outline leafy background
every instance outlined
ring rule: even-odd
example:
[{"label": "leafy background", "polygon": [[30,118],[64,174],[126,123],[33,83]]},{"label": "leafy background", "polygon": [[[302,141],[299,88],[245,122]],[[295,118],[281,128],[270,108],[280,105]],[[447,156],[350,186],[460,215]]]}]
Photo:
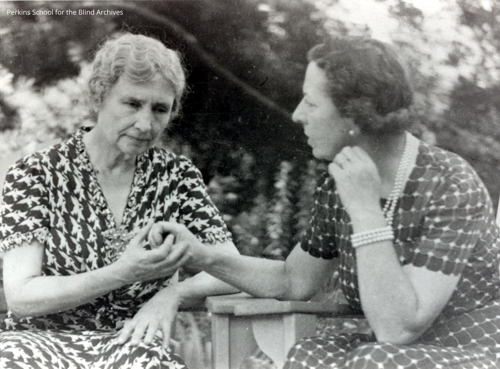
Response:
[{"label": "leafy background", "polygon": [[[413,132],[424,140],[460,154],[472,164],[485,183],[496,206],[499,198],[500,124],[500,47],[499,4],[493,0],[201,0],[151,2],[0,2],[0,178],[15,159],[64,139],[81,125],[93,125],[94,117],[86,102],[85,82],[93,52],[103,38],[121,30],[151,34],[182,52],[188,69],[190,91],[185,102],[182,116],[171,126],[162,143],[166,148],[189,157],[201,169],[213,199],[223,214],[242,254],[283,259],[297,242],[307,223],[317,175],[326,164],[313,160],[300,128],[290,120],[290,114],[299,100],[307,50],[327,35],[365,34],[394,44],[408,68],[416,93]],[[208,320],[204,313],[186,313],[178,320],[178,349],[188,357],[192,368],[209,368],[210,337]],[[65,16],[9,15],[6,10],[50,9],[123,10],[122,16]],[[361,322],[328,322],[335,329],[367,329]],[[335,276],[325,289],[334,291]]]}]

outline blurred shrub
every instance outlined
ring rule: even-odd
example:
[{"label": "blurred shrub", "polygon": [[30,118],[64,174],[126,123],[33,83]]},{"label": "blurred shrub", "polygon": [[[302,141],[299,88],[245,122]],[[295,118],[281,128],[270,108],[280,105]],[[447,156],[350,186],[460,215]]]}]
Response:
[{"label": "blurred shrub", "polygon": [[80,125],[93,125],[92,113],[86,103],[85,83],[89,70],[88,65],[82,64],[81,73],[78,77],[59,80],[56,84],[39,89],[35,87],[33,79],[20,78],[15,81],[11,73],[0,65],[0,127],[5,127],[0,135],[0,152],[4,157],[14,153],[25,155],[34,151],[47,144],[59,141],[66,138]]}]

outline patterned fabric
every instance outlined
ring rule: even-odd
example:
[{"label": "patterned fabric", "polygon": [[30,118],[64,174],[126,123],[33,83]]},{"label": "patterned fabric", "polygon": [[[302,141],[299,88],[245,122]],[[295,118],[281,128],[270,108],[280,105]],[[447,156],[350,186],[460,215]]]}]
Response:
[{"label": "patterned fabric", "polygon": [[116,342],[116,334],[111,331],[43,331],[8,331],[2,333],[1,344],[0,368],[14,369],[18,368],[29,369],[84,369],[161,368],[181,369],[186,367],[182,360],[176,355],[163,349],[160,338],[156,337],[154,342],[149,346],[142,345],[132,346],[128,343],[121,345]]},{"label": "patterned fabric", "polygon": [[[405,346],[377,343],[375,337],[367,335],[346,335],[310,338],[300,342],[290,351],[285,368],[455,368],[496,368],[500,357],[500,327],[499,262],[498,231],[490,198],[482,182],[472,168],[459,156],[420,142],[418,158],[397,207],[393,225],[395,236],[394,246],[400,261],[401,265],[412,265],[448,275],[459,275],[460,279],[449,301],[429,330],[414,344]],[[356,256],[350,242],[352,231],[350,219],[341,202],[332,178],[326,174],[315,194],[315,204],[310,225],[301,243],[301,248],[313,256],[328,259],[340,257],[340,282],[342,291],[351,305],[361,311],[356,271]]]},{"label": "patterned fabric", "polygon": [[[0,250],[5,251],[36,239],[45,246],[42,274],[46,276],[59,275],[70,275],[98,269],[113,262],[116,256],[113,243],[105,236],[116,232],[134,234],[151,219],[177,222],[183,224],[203,242],[213,244],[230,240],[230,235],[220,215],[208,196],[200,173],[186,158],[174,155],[158,148],[152,148],[138,158],[132,186],[121,224],[118,228],[97,180],[82,140],[83,134],[91,128],[84,128],[77,131],[68,141],[26,157],[15,164],[8,171],[4,185],[0,232]],[[86,340],[90,336],[103,337],[102,345],[108,345],[113,352],[126,352],[106,342],[123,326],[124,321],[133,317],[141,306],[169,282],[169,277],[151,281],[134,283],[100,297],[92,302],[64,312],[40,317],[20,319],[9,312],[0,327],[5,332],[0,334],[0,360],[20,360],[18,365],[26,359],[23,355],[38,349],[47,353],[42,347],[53,346],[62,351],[99,352],[100,341]],[[28,342],[39,342],[41,346],[29,347],[24,344]],[[10,346],[15,336],[18,344],[15,349]],[[171,355],[163,350],[164,357]],[[12,361],[7,367],[15,367]],[[38,333],[20,332],[28,330]],[[73,344],[81,341],[81,346]]]},{"label": "patterned fabric", "polygon": [[453,347],[444,347],[437,345],[415,344],[408,346],[373,342],[368,336],[360,334],[351,334],[324,338],[319,337],[304,339],[294,346],[288,355],[289,361],[284,365],[286,369],[336,368],[383,369],[403,368],[408,369],[424,369],[439,368],[448,369],[452,368],[459,369],[493,369],[498,367],[494,365],[496,359],[495,354],[482,347],[477,347],[469,349]]}]

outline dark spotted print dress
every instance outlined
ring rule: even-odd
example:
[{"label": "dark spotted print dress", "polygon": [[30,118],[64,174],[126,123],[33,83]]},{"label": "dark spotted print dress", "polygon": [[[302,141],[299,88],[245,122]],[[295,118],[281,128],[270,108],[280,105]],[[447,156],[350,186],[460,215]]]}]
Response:
[{"label": "dark spotted print dress", "polygon": [[[138,158],[133,183],[121,226],[118,229],[97,181],[82,140],[85,129],[80,129],[68,141],[22,159],[9,169],[4,186],[0,228],[1,250],[5,251],[36,239],[45,246],[43,276],[70,275],[95,270],[113,262],[115,258],[113,234],[134,234],[152,219],[182,223],[205,244],[214,244],[230,240],[230,235],[217,210],[207,195],[200,173],[187,159],[156,148],[151,149]],[[94,301],[64,312],[33,318],[18,318],[9,312],[0,327],[0,368],[64,369],[111,368],[185,368],[182,360],[171,352],[163,349],[159,338],[150,346],[118,345],[116,341],[118,331],[126,320],[132,318],[143,304],[170,282],[168,277],[157,280],[132,284],[100,297]]]},{"label": "dark spotted print dress", "polygon": [[[393,225],[395,236],[394,246],[401,264],[424,268],[437,273],[460,276],[458,284],[446,306],[431,327],[415,343],[408,345],[399,345],[377,342],[375,336],[356,334],[307,338],[297,343],[289,352],[285,368],[352,368],[361,369],[386,368],[500,368],[499,240],[491,200],[482,182],[472,168],[460,156],[420,142],[418,157],[397,208]],[[355,253],[350,243],[352,229],[331,177],[325,176],[315,195],[315,205],[310,226],[300,246],[312,256],[327,259],[340,257],[340,277],[342,291],[351,305],[361,311],[356,271]]]}]

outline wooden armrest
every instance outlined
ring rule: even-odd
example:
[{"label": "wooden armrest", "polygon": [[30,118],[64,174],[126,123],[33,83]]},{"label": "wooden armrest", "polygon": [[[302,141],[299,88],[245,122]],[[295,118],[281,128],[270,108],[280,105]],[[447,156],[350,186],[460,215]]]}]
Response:
[{"label": "wooden armrest", "polygon": [[208,311],[215,313],[223,313],[232,314],[234,311],[234,305],[253,299],[253,297],[245,293],[239,293],[237,294],[225,295],[211,296],[206,298],[205,306],[207,307]]},{"label": "wooden armrest", "polygon": [[275,299],[263,298],[255,298],[243,292],[238,294],[207,297],[206,306],[209,311],[213,313],[224,314],[231,314],[237,316],[247,316],[271,314],[298,313],[307,313],[321,315],[327,315],[343,317],[359,317],[360,313],[354,310],[347,303],[335,304],[313,301],[280,301]]}]

